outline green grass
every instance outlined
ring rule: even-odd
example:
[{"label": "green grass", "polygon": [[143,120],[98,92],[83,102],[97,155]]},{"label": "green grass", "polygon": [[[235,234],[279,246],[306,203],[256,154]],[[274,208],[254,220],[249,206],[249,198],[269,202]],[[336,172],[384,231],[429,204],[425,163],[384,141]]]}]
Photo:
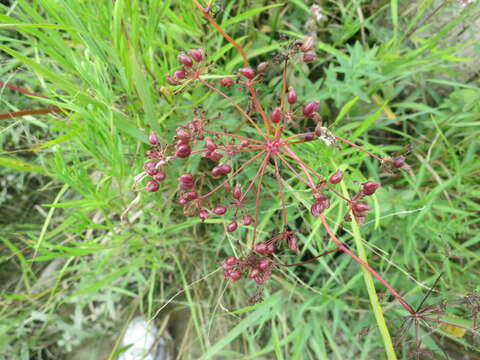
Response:
[{"label": "green grass", "polygon": [[[164,77],[177,66],[177,52],[203,46],[224,75],[241,67],[241,57],[205,20],[189,1],[127,1],[19,0],[9,7],[0,4],[1,80],[46,96],[37,99],[0,87],[1,113],[56,105],[65,110],[61,113],[0,120],[0,271],[1,275],[0,330],[0,359],[69,358],[77,346],[100,337],[108,344],[106,359],[118,354],[120,333],[134,314],[143,314],[158,325],[167,324],[181,359],[386,359],[381,335],[370,306],[369,297],[359,266],[346,256],[330,256],[300,267],[280,269],[265,286],[263,302],[250,306],[247,302],[257,289],[245,280],[229,286],[218,269],[221,260],[238,249],[238,238],[224,233],[225,220],[207,220],[207,227],[195,218],[185,218],[175,204],[176,176],[199,167],[198,162],[184,162],[171,172],[157,194],[145,196],[128,213],[129,222],[121,221],[121,215],[137,195],[130,188],[142,165],[148,131],[156,130],[165,141],[171,139],[176,127],[192,117],[192,109],[200,104],[212,114],[222,111],[222,125],[232,128],[240,122],[233,111],[201,88],[192,88],[174,97]],[[320,100],[322,116],[338,135],[350,138],[380,156],[403,151],[409,143],[414,149],[407,159],[412,172],[388,174],[364,154],[347,148],[333,149],[308,142],[297,147],[306,163],[327,175],[332,172],[331,160],[350,171],[345,184],[351,191],[367,178],[382,181],[374,202],[375,208],[357,238],[342,221],[345,205],[335,201],[326,215],[345,243],[363,242],[369,263],[416,307],[441,272],[442,277],[427,303],[460,298],[479,290],[479,181],[480,95],[478,75],[466,76],[455,67],[464,60],[461,50],[472,46],[478,58],[479,43],[448,43],[448,35],[480,14],[479,4],[474,3],[446,21],[439,21],[443,8],[432,16],[432,1],[420,1],[414,16],[400,1],[339,1],[325,3],[326,21],[308,28],[309,3],[298,0],[276,5],[259,1],[226,1],[216,20],[245,47],[255,64],[268,59],[291,39],[302,38],[310,31],[316,32],[318,59],[312,68],[298,62],[289,80],[303,101]],[[300,235],[302,255],[290,262],[313,256],[333,246],[307,209],[311,196],[292,178],[284,182],[291,225],[310,224],[312,231]],[[448,332],[440,330],[421,338],[428,350],[479,356],[471,335],[447,337]],[[391,336],[400,335],[398,316],[406,315],[375,281]],[[471,327],[473,316],[467,306],[450,307],[446,314]],[[395,349],[398,358],[409,359],[413,334],[412,328]],[[281,83],[274,74],[261,93],[262,101],[270,102]],[[266,233],[273,229],[269,216],[281,206],[272,200],[259,229]],[[274,180],[263,191],[276,193]],[[449,1],[445,10],[457,6]]]}]

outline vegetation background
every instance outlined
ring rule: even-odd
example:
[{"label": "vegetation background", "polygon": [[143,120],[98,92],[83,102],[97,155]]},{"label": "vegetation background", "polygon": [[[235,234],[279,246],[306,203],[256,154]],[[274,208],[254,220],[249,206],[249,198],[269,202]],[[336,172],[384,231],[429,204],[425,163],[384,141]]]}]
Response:
[{"label": "vegetation background", "polygon": [[[135,196],[130,186],[143,165],[146,135],[153,128],[165,139],[172,138],[176,127],[191,118],[194,105],[216,108],[215,97],[198,87],[172,97],[164,76],[177,66],[177,52],[202,47],[222,72],[229,74],[242,65],[238,53],[208,25],[190,1],[141,0],[13,0],[0,3],[0,81],[46,96],[36,98],[0,85],[1,113],[58,106],[64,112],[0,119],[0,359],[113,359],[123,352],[119,342],[131,318],[141,313],[154,322],[177,359],[384,359],[384,352],[358,265],[345,256],[323,258],[318,262],[280,271],[264,286],[264,302],[248,307],[255,286],[243,282],[227,285],[219,270],[219,262],[230,253],[233,237],[225,234],[223,225],[203,225],[197,219],[185,218],[174,202],[176,174],[170,174],[158,193],[143,197],[125,225],[119,217]],[[333,160],[350,169],[359,182],[366,178],[379,180],[383,184],[376,197],[375,214],[362,229],[370,263],[414,305],[419,305],[441,272],[442,275],[426,304],[475,297],[480,289],[479,181],[480,113],[478,20],[480,13],[479,1],[387,0],[285,1],[242,0],[216,2],[216,20],[245,47],[255,63],[266,60],[290,41],[315,35],[318,59],[311,65],[296,63],[290,81],[303,100],[320,100],[323,118],[336,131],[382,155],[412,149],[407,158],[413,172],[386,176],[370,159],[347,150],[322,153],[312,144],[302,147],[302,154],[310,164],[324,166]],[[478,340],[456,328],[422,328],[423,358],[480,359]],[[400,339],[396,347],[398,358],[412,359],[414,328],[402,331],[403,310],[386,295],[382,301],[392,336]],[[327,241],[313,232],[302,237],[300,260],[316,254]],[[448,307],[445,316],[471,328],[476,316],[475,308]],[[318,227],[302,205],[306,198],[301,192],[291,191],[288,208],[298,209],[297,217]],[[222,109],[232,128],[240,121],[230,109]],[[339,221],[343,209],[337,208],[328,216]],[[348,242],[351,235],[346,231],[341,240]],[[184,170],[197,165],[185,162]]]}]

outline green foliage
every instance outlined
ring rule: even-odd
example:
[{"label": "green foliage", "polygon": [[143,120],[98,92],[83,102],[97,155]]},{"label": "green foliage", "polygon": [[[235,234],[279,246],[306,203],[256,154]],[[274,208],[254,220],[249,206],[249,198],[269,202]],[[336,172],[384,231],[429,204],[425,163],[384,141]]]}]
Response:
[{"label": "green foliage", "polygon": [[[18,359],[63,357],[84,342],[101,336],[109,346],[110,359],[119,350],[121,333],[133,314],[141,313],[159,324],[177,325],[174,340],[181,359],[272,359],[367,359],[384,357],[382,344],[358,265],[345,256],[328,257],[297,267],[283,267],[265,287],[264,302],[246,306],[256,290],[249,284],[226,285],[218,269],[220,259],[231,254],[238,239],[223,232],[224,224],[216,220],[207,220],[208,228],[197,219],[185,218],[174,202],[176,173],[170,173],[157,194],[141,197],[129,213],[129,222],[122,221],[122,214],[137,196],[130,188],[142,166],[147,132],[156,130],[162,139],[172,139],[174,129],[192,116],[192,109],[200,103],[213,114],[221,110],[220,125],[232,130],[240,123],[236,113],[201,88],[190,88],[174,97],[164,78],[176,65],[177,52],[200,46],[230,75],[241,65],[241,57],[205,21],[190,1],[137,0],[133,1],[19,0],[13,6],[0,5],[1,80],[41,94],[46,98],[26,96],[0,86],[1,112],[57,106],[65,110],[61,113],[0,120],[0,239],[1,243],[0,360],[13,353]],[[316,34],[318,59],[311,67],[298,62],[289,80],[306,100],[321,100],[322,117],[335,133],[353,140],[376,154],[387,155],[414,147],[407,159],[412,172],[389,174],[366,156],[349,148],[332,149],[321,143],[304,143],[297,147],[306,162],[326,176],[334,170],[331,160],[352,172],[345,178],[348,191],[354,191],[363,180],[374,179],[383,182],[375,200],[375,211],[360,230],[369,262],[414,305],[418,305],[440,272],[444,274],[429,302],[466,295],[478,289],[480,185],[479,180],[480,97],[478,74],[462,75],[455,66],[465,59],[459,52],[473,44],[478,58],[478,43],[445,45],[444,39],[468,17],[480,14],[478,2],[458,11],[433,34],[427,33],[443,11],[433,13],[432,1],[420,1],[413,14],[399,2],[336,1],[324,6],[325,19],[318,23],[312,17],[307,2],[298,0],[276,4],[260,1],[225,1],[217,19],[246,49],[253,62],[267,60],[296,37]],[[292,229],[303,223],[311,224],[312,232],[300,234],[301,254],[288,260],[294,263],[319,254],[333,246],[320,230],[320,223],[307,212],[309,202],[304,186],[292,177],[284,185]],[[421,338],[429,349],[447,348],[455,355],[464,347],[476,355],[471,336],[445,338],[447,332],[437,329],[434,336]],[[337,200],[326,214],[347,244],[354,244],[354,234],[341,225],[346,206]],[[380,300],[393,336],[400,334],[394,319],[406,314],[386,298]],[[266,102],[271,101],[281,82],[274,66],[260,96]],[[412,328],[396,351],[399,357],[409,358]],[[452,309],[448,315],[472,325],[471,312]],[[262,211],[273,214],[281,205],[272,199]],[[198,162],[180,164],[178,171],[196,169]],[[260,225],[260,231],[270,232],[269,218]],[[275,196],[275,180],[263,190]],[[241,93],[235,93],[235,100],[246,99]]]}]

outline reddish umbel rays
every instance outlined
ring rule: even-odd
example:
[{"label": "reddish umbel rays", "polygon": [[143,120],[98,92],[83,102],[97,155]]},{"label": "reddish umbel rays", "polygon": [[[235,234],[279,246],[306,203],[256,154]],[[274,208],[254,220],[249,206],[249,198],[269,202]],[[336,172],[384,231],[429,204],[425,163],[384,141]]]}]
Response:
[{"label": "reddish umbel rays", "polygon": [[[157,191],[158,180],[154,178],[159,174],[165,174],[165,168],[176,159],[188,159],[193,156],[205,157],[211,165],[211,171],[196,174],[186,173],[179,177],[178,201],[188,216],[196,216],[203,221],[214,216],[226,216],[228,220],[225,226],[226,232],[236,234],[242,228],[251,233],[251,244],[247,253],[241,258],[230,257],[223,262],[224,277],[234,282],[244,277],[252,279],[260,285],[270,278],[274,267],[284,265],[273,259],[283,248],[295,253],[299,251],[299,240],[294,230],[289,229],[282,173],[287,172],[308,188],[312,193],[311,214],[320,219],[328,235],[336,245],[336,249],[325,252],[321,256],[338,251],[344,252],[381,282],[410,314],[414,313],[413,309],[387,281],[339,240],[330,228],[324,213],[331,205],[331,197],[335,196],[346,202],[349,210],[345,218],[350,219],[350,213],[358,224],[362,224],[370,209],[365,199],[375,193],[381,184],[373,181],[364,182],[350,199],[342,195],[334,188],[345,178],[344,170],[336,169],[325,177],[302,160],[295,150],[295,144],[321,140],[324,146],[331,146],[339,142],[347,144],[383,163],[383,159],[360,146],[335,134],[322,124],[319,101],[314,100],[302,105],[295,89],[287,84],[288,66],[293,57],[309,62],[315,60],[314,41],[310,38],[294,44],[295,51],[288,52],[283,59],[284,66],[282,88],[274,104],[266,105],[259,100],[257,86],[262,80],[265,66],[256,71],[250,66],[243,48],[224,32],[209,13],[197,1],[193,0],[209,21],[241,53],[243,65],[236,74],[222,77],[216,82],[204,74],[210,71],[205,52],[198,48],[178,55],[180,67],[167,76],[167,82],[181,89],[192,83],[197,83],[214,93],[232,106],[243,120],[243,124],[251,126],[258,136],[244,135],[240,126],[233,132],[212,129],[205,112],[197,111],[189,122],[176,128],[176,139],[173,146],[161,145],[154,133],[149,136],[151,148],[147,153],[148,161],[145,166],[145,173],[136,179],[150,178],[144,190]],[[260,241],[257,229],[262,201],[262,190],[264,179],[271,177],[277,185],[281,224],[276,235]],[[250,107],[244,108],[229,95],[232,88],[244,88]],[[302,119],[316,124],[314,129],[291,135],[286,133]],[[246,183],[240,183],[238,177],[251,167],[257,167]],[[404,159],[398,159],[390,168],[401,168],[404,164]],[[203,191],[206,183],[215,184],[209,191]],[[228,195],[218,196],[225,191]]]}]

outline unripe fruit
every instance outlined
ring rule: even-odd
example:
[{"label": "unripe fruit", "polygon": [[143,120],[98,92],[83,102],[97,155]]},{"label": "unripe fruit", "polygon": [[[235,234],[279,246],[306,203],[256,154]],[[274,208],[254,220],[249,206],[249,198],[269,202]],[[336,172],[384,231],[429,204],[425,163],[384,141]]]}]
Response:
[{"label": "unripe fruit", "polygon": [[233,256],[231,256],[227,258],[225,262],[227,264],[230,266],[232,266],[236,264],[237,262],[237,258]]},{"label": "unripe fruit", "polygon": [[223,173],[220,167],[219,166],[215,166],[212,170],[211,174],[212,174],[213,177],[218,177],[222,175]]},{"label": "unripe fruit", "polygon": [[252,269],[249,275],[249,278],[255,278],[259,276],[260,276],[260,271],[257,269]]},{"label": "unripe fruit", "polygon": [[282,111],[280,107],[276,107],[272,113],[271,117],[271,121],[274,123],[279,123],[281,121],[282,117]]},{"label": "unripe fruit", "polygon": [[311,211],[312,215],[316,217],[320,217],[322,214],[325,208],[324,203],[323,201],[316,201],[311,207]]},{"label": "unripe fruit", "polygon": [[219,169],[221,170],[222,174],[227,174],[232,170],[230,165],[229,165],[225,163],[222,163],[218,165]]},{"label": "unripe fruit", "polygon": [[149,141],[151,145],[156,145],[158,144],[158,140],[157,136],[155,132],[150,132],[148,139],[148,141]]},{"label": "unripe fruit", "polygon": [[341,170],[337,170],[334,174],[330,176],[329,181],[329,182],[333,184],[337,184],[341,182],[343,178],[343,175]]},{"label": "unripe fruit", "polygon": [[242,195],[241,187],[240,183],[237,183],[235,186],[235,187],[232,194],[234,199],[240,199]]},{"label": "unripe fruit", "polygon": [[205,144],[206,148],[210,151],[213,151],[217,149],[215,148],[217,148],[215,144],[212,140],[211,138],[206,138],[205,140]]},{"label": "unripe fruit", "polygon": [[287,246],[288,244],[289,249],[296,253],[300,252],[299,251],[298,244],[298,238],[295,236],[293,235],[289,237],[287,241]]},{"label": "unripe fruit", "polygon": [[176,135],[178,139],[182,141],[182,143],[188,143],[191,137],[190,133],[189,133],[185,130],[181,128],[177,128],[176,131]]},{"label": "unripe fruit", "polygon": [[159,185],[157,181],[153,180],[149,180],[146,185],[146,190],[150,192],[154,192],[158,191],[159,187]]},{"label": "unripe fruit", "polygon": [[261,270],[265,270],[270,266],[271,262],[271,260],[267,258],[268,259],[263,259],[259,261],[258,266],[259,269]]},{"label": "unripe fruit", "polygon": [[194,185],[193,181],[191,182],[180,182],[179,185],[180,189],[190,189],[194,187]]},{"label": "unripe fruit", "polygon": [[244,214],[242,216],[242,223],[244,226],[248,226],[249,225],[253,222],[253,218],[251,216]]},{"label": "unripe fruit", "polygon": [[191,191],[189,192],[185,192],[187,193],[183,194],[183,198],[188,202],[195,200],[198,196],[198,195],[195,191]]},{"label": "unripe fruit", "polygon": [[174,72],[173,77],[176,79],[185,79],[186,75],[186,74],[185,70],[181,69],[179,69]]},{"label": "unripe fruit", "polygon": [[303,58],[304,62],[306,62],[306,63],[314,61],[316,58],[316,53],[313,51],[309,51],[304,53]]},{"label": "unripe fruit", "polygon": [[183,173],[178,179],[179,182],[193,182],[193,175],[190,173]]},{"label": "unripe fruit", "polygon": [[203,51],[200,49],[190,49],[188,52],[191,57],[197,62],[201,62],[203,59]]},{"label": "unripe fruit", "polygon": [[393,166],[396,168],[402,168],[405,164],[405,157],[403,156],[399,156],[393,160]]},{"label": "unripe fruit", "polygon": [[234,84],[234,80],[230,78],[223,78],[222,80],[221,78],[220,84],[222,87],[226,87],[227,88]]},{"label": "unripe fruit", "polygon": [[160,182],[165,180],[166,178],[166,174],[164,172],[160,171],[158,173],[154,175],[153,179]]},{"label": "unripe fruit", "polygon": [[225,206],[221,205],[220,205],[216,207],[211,211],[215,214],[218,215],[222,215],[226,213],[227,209]]},{"label": "unripe fruit", "polygon": [[201,209],[198,214],[199,217],[202,221],[206,220],[209,216],[209,211],[205,209]]},{"label": "unripe fruit", "polygon": [[364,195],[371,195],[375,193],[376,191],[380,186],[380,184],[376,182],[370,181],[368,182],[363,183],[363,186],[362,191]]},{"label": "unripe fruit", "polygon": [[307,52],[312,50],[314,46],[314,40],[312,37],[308,37],[303,43],[301,47],[301,51],[303,52]]},{"label": "unripe fruit", "polygon": [[370,208],[368,205],[368,204],[361,202],[352,202],[351,205],[352,209],[356,212],[365,212],[370,210]]},{"label": "unripe fruit", "polygon": [[309,103],[303,108],[303,113],[306,118],[310,118],[313,114],[318,112],[319,108],[319,102],[317,101],[313,101]]},{"label": "unripe fruit", "polygon": [[178,56],[178,60],[185,66],[188,67],[192,67],[193,63],[190,57],[183,53]]},{"label": "unripe fruit", "polygon": [[229,272],[229,279],[233,282],[237,281],[241,279],[241,273],[238,271],[234,270]]},{"label": "unripe fruit", "polygon": [[293,87],[290,87],[288,91],[288,95],[287,96],[288,103],[292,105],[296,103],[297,99],[297,95]]},{"label": "unripe fruit", "polygon": [[251,80],[255,77],[255,73],[253,69],[249,68],[243,68],[239,69],[239,71],[240,75],[241,74],[250,80]]},{"label": "unripe fruit", "polygon": [[255,246],[255,251],[256,251],[262,254],[266,254],[268,251],[268,245],[265,243],[263,242],[256,245]]},{"label": "unripe fruit", "polygon": [[227,228],[227,232],[232,232],[236,230],[238,226],[237,222],[236,221],[232,221],[232,222],[228,224]]}]

